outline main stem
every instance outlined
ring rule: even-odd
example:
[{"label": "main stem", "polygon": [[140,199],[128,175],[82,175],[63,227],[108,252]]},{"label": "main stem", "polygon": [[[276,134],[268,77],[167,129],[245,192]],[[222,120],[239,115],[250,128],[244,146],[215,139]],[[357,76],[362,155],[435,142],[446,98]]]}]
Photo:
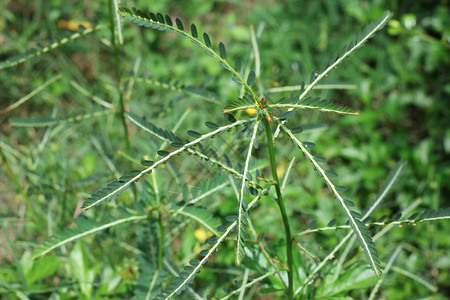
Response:
[{"label": "main stem", "polygon": [[293,286],[293,266],[292,247],[290,227],[281,191],[278,177],[276,168],[276,164],[274,146],[272,134],[270,125],[268,121],[265,117],[262,117],[262,121],[266,134],[268,147],[269,149],[270,162],[272,170],[272,175],[275,182],[275,187],[277,195],[277,202],[279,206],[283,221],[285,231],[286,241],[286,251],[288,270],[288,293],[289,297],[288,299],[292,300],[294,287]]},{"label": "main stem", "polygon": [[162,213],[160,210],[158,213],[159,237],[159,241],[158,254],[158,270],[162,270],[163,268],[163,261],[162,263],[163,257],[164,238],[164,229],[162,219]]},{"label": "main stem", "polygon": [[120,111],[120,117],[122,124],[124,132],[125,137],[126,147],[129,151],[130,147],[130,139],[126,122],[125,117],[125,107],[123,93],[121,88],[122,80],[122,74],[120,64],[119,50],[116,39],[115,32],[115,28],[113,6],[112,0],[109,0],[109,16],[111,24],[111,40],[113,48],[115,62],[116,74],[118,82],[118,87],[117,85],[119,97]]}]

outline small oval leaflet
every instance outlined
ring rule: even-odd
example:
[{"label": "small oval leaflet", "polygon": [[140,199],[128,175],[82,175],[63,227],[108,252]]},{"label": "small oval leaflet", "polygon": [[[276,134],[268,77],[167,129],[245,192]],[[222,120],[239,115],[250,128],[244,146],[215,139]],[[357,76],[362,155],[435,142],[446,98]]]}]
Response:
[{"label": "small oval leaflet", "polygon": [[304,142],[302,143],[305,148],[314,148],[315,146],[315,144],[311,142]]},{"label": "small oval leaflet", "polygon": [[229,70],[229,69],[225,64],[221,63],[218,64],[227,70]]},{"label": "small oval leaflet", "polygon": [[401,211],[400,213],[396,214],[393,219],[394,221],[398,221],[402,216],[402,215]]},{"label": "small oval leaflet", "polygon": [[335,189],[340,192],[344,192],[348,190],[348,188],[344,186],[335,186]]},{"label": "small oval leaflet", "polygon": [[315,80],[315,76],[316,72],[314,68],[313,70],[310,77],[310,83],[311,83]]},{"label": "small oval leaflet", "polygon": [[238,71],[238,74],[241,70],[241,59],[239,55],[236,59],[235,64],[235,69],[237,73]]},{"label": "small oval leaflet", "polygon": [[230,215],[226,217],[225,216],[226,221],[231,222],[233,222],[237,220],[237,216],[235,215]]},{"label": "small oval leaflet", "polygon": [[208,121],[204,123],[206,124],[205,125],[209,128],[211,129],[215,129],[219,128],[219,126],[212,122]]},{"label": "small oval leaflet", "polygon": [[157,154],[163,157],[167,156],[171,153],[169,152],[164,150],[161,150],[157,151]]},{"label": "small oval leaflet", "polygon": [[290,131],[294,134],[297,134],[302,132],[303,130],[303,128],[299,126],[294,128]]},{"label": "small oval leaflet", "polygon": [[239,84],[242,82],[235,76],[233,76],[232,79],[233,81]]},{"label": "small oval leaflet", "polygon": [[176,18],[176,24],[178,28],[179,29],[183,31],[184,31],[184,28],[182,22],[179,18]]},{"label": "small oval leaflet", "polygon": [[224,44],[221,41],[219,44],[219,50],[220,56],[222,59],[226,59],[226,52]]},{"label": "small oval leaflet", "polygon": [[355,207],[355,203],[353,201],[349,200],[344,200],[344,202],[347,206],[351,207]]},{"label": "small oval leaflet", "polygon": [[148,15],[147,13],[147,18],[149,18],[154,22],[158,22],[157,18],[155,14],[151,12],[150,11]]},{"label": "small oval leaflet", "polygon": [[177,142],[173,142],[171,143],[172,147],[176,148],[180,148],[184,146],[184,144]]},{"label": "small oval leaflet", "polygon": [[191,31],[192,35],[194,38],[198,38],[198,32],[196,26],[193,24],[191,24]]},{"label": "small oval leaflet", "polygon": [[121,176],[119,179],[119,181],[124,182],[129,181],[134,177],[130,176]]},{"label": "small oval leaflet", "polygon": [[218,226],[217,229],[218,232],[222,232],[222,233],[227,231],[227,227],[223,226]]},{"label": "small oval leaflet", "polygon": [[294,113],[294,111],[287,111],[285,112],[278,118],[282,121],[286,120],[291,117]]},{"label": "small oval leaflet", "polygon": [[217,238],[215,237],[208,239],[207,242],[208,244],[213,245],[217,242]]},{"label": "small oval leaflet", "polygon": [[320,73],[323,73],[328,66],[328,61],[324,61],[320,70]]},{"label": "small oval leaflet", "polygon": [[191,266],[185,266],[184,269],[186,272],[193,272],[194,270],[195,269]]},{"label": "small oval leaflet", "polygon": [[189,263],[190,265],[195,266],[199,265],[200,261],[198,260],[193,259],[195,260],[190,260]]},{"label": "small oval leaflet", "polygon": [[310,229],[314,229],[316,227],[317,223],[317,222],[318,221],[314,220],[309,224],[308,228]]},{"label": "small oval leaflet", "polygon": [[237,122],[237,120],[233,115],[225,113],[224,115],[227,120],[231,123]]},{"label": "small oval leaflet", "polygon": [[174,26],[173,25],[172,21],[169,15],[165,15],[165,19],[166,23],[170,26]]},{"label": "small oval leaflet", "polygon": [[318,162],[319,162],[323,163],[327,161],[326,158],[325,158],[321,156],[314,156],[314,159]]},{"label": "small oval leaflet", "polygon": [[132,170],[128,172],[128,175],[133,176],[135,176],[141,173],[141,171],[137,170]]},{"label": "small oval leaflet", "polygon": [[325,170],[325,174],[329,177],[338,177],[338,174],[335,172],[329,170]]},{"label": "small oval leaflet", "polygon": [[258,190],[252,187],[250,187],[249,190],[251,195],[256,196],[258,194]]},{"label": "small oval leaflet", "polygon": [[336,218],[333,218],[327,225],[327,227],[331,227],[335,225],[336,223]]},{"label": "small oval leaflet", "polygon": [[353,215],[351,216],[357,219],[362,219],[362,215],[358,212],[353,210],[350,210],[350,214]]},{"label": "small oval leaflet", "polygon": [[162,23],[163,25],[165,22],[164,16],[160,13],[157,13],[157,16],[156,14],[158,22]]},{"label": "small oval leaflet", "polygon": [[187,133],[191,136],[195,138],[198,138],[202,136],[202,134],[196,131],[192,130],[188,130]]},{"label": "small oval leaflet", "polygon": [[383,222],[384,222],[384,221],[387,217],[387,215],[383,215],[377,222],[381,222],[379,223]]},{"label": "small oval leaflet", "polygon": [[142,162],[141,160],[141,165],[148,167],[148,166],[152,166],[154,163],[153,161],[147,160],[143,160]]},{"label": "small oval leaflet", "polygon": [[255,82],[255,74],[253,70],[249,73],[247,80],[247,84],[250,86],[253,86]]},{"label": "small oval leaflet", "polygon": [[211,48],[211,42],[210,38],[207,33],[203,33],[203,38],[207,47]]},{"label": "small oval leaflet", "polygon": [[409,220],[413,220],[417,217],[419,213],[417,212],[413,214],[407,219]]}]

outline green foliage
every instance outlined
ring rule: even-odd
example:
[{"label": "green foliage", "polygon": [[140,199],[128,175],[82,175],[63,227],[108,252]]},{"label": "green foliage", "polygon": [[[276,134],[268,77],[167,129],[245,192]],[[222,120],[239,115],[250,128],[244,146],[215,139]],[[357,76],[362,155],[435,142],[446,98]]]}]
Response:
[{"label": "green foliage", "polygon": [[[27,299],[80,298],[175,299],[252,299],[263,294],[270,299],[315,299],[404,298],[429,295],[444,299],[448,278],[446,254],[449,208],[443,197],[448,190],[446,165],[448,109],[443,102],[449,90],[443,75],[447,73],[448,55],[447,9],[441,4],[429,9],[413,3],[407,14],[401,3],[356,5],[342,2],[312,2],[301,6],[291,0],[266,5],[196,1],[181,4],[161,0],[150,8],[170,15],[120,7],[117,0],[108,1],[109,9],[83,3],[71,5],[53,0],[23,9],[8,1],[1,4],[0,36],[0,76],[2,131],[0,142],[0,196],[6,198],[0,216],[5,243],[1,250],[0,297]],[[341,40],[372,20],[368,26],[343,47]],[[99,25],[83,20],[64,20],[75,15],[98,18]],[[366,43],[386,24],[387,32]],[[80,31],[60,36],[63,28]],[[144,7],[149,4],[139,0],[134,5]],[[47,36],[57,37],[41,45]]]},{"label": "green foliage", "polygon": [[37,48],[34,48],[24,53],[10,58],[4,61],[0,62],[0,70],[6,68],[12,67],[24,62],[32,58],[40,56],[60,47],[77,39],[84,36],[95,32],[102,29],[108,27],[104,25],[98,25],[92,28],[84,28],[84,26],[80,25],[79,32],[74,33],[58,40],[53,41],[49,41],[47,46],[39,44]]},{"label": "green foliage", "polygon": [[[358,212],[350,208],[356,205],[350,200],[343,199],[339,192],[344,192],[348,189],[343,186],[338,186],[334,185],[323,168],[320,166],[319,162],[326,162],[324,158],[311,155],[305,146],[303,142],[299,141],[293,133],[279,121],[279,126],[287,133],[294,143],[303,153],[313,165],[315,170],[317,171],[324,180],[330,190],[341,205],[354,233],[358,238],[362,247],[371,266],[377,276],[381,276],[381,264],[374,244],[370,232],[362,221],[362,215]],[[336,173],[332,174],[336,177]]]}]

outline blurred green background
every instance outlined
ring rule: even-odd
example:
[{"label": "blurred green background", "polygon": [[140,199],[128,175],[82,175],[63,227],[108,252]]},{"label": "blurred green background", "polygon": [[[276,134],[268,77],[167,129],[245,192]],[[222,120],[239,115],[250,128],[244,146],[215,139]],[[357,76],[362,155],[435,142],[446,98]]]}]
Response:
[{"label": "blurred green background", "polygon": [[[400,160],[408,160],[408,167],[393,192],[375,214],[374,220],[384,215],[392,216],[415,203],[414,211],[448,207],[450,172],[450,17],[448,1],[204,1],[122,1],[122,5],[165,14],[182,19],[184,24],[195,23],[201,32],[206,31],[217,45],[220,40],[225,43],[229,57],[243,56],[245,62],[251,61],[249,25],[262,32],[259,43],[262,66],[262,81],[267,88],[300,84],[302,80],[308,80],[312,70],[317,69],[357,33],[386,10],[394,12],[390,23],[363,47],[353,54],[320,84],[343,83],[357,85],[353,90],[317,90],[311,93],[361,110],[360,118],[305,111],[296,115],[296,125],[323,124],[306,136],[316,144],[315,153],[328,158],[330,166],[340,174],[340,183],[349,187],[351,198],[362,210],[373,200],[390,170]],[[15,164],[13,169],[36,212],[47,220],[39,230],[24,216],[25,204],[4,164],[0,167],[0,211],[4,229],[0,239],[0,282],[13,284],[19,277],[8,237],[29,275],[42,291],[56,285],[76,267],[63,259],[47,259],[55,263],[39,276],[32,273],[43,268],[25,263],[35,242],[40,242],[73,222],[73,215],[78,202],[105,184],[105,177],[113,179],[112,171],[99,158],[92,137],[104,133],[106,146],[122,174],[128,169],[127,162],[117,151],[124,149],[123,134],[116,118],[73,124],[46,135],[44,129],[12,127],[9,118],[61,116],[91,111],[90,102],[69,83],[75,81],[91,93],[113,103],[118,103],[116,74],[109,30],[102,30],[40,57],[11,68],[0,70],[0,110],[16,101],[56,74],[61,73],[63,77],[16,110],[0,115],[0,145]],[[143,115],[152,115],[155,108],[168,106],[164,113],[158,115],[158,126],[170,128],[186,110],[192,110],[185,125],[189,130],[209,120],[222,119],[221,107],[239,96],[239,89],[222,68],[199,49],[174,35],[142,28],[124,20],[124,41],[120,53],[120,64],[125,77],[133,74],[133,67],[139,63],[137,75],[173,78],[184,84],[204,88],[216,93],[222,101],[221,105],[180,98],[175,94],[135,83],[128,109]],[[387,258],[397,245],[405,247],[395,265],[427,279],[436,289],[430,289],[399,273],[386,278],[380,296],[384,299],[402,299],[435,294],[438,300],[450,297],[449,222],[443,221],[394,230],[377,242],[381,258]],[[4,1],[0,3],[0,61],[24,52],[49,38],[56,38],[76,22],[104,24],[108,22],[107,1]],[[333,218],[343,221],[341,210],[325,190],[322,182],[298,154],[294,175],[286,192],[295,228],[302,230],[314,219],[323,227]],[[111,298],[129,295],[129,286],[133,284],[133,254],[104,258],[103,264],[121,283],[121,289],[111,292]],[[281,170],[293,156],[291,147],[282,139],[277,146]],[[312,246],[316,237],[325,248],[335,245],[335,238],[328,239],[324,236],[310,236]],[[98,255],[85,254],[91,269],[99,268]],[[272,102],[289,94],[268,94]],[[99,285],[109,278],[103,269]],[[111,241],[102,245],[104,252],[115,243]],[[78,253],[86,253],[84,246],[76,245]],[[132,150],[141,155],[137,144]],[[45,291],[36,295],[46,298]]]}]

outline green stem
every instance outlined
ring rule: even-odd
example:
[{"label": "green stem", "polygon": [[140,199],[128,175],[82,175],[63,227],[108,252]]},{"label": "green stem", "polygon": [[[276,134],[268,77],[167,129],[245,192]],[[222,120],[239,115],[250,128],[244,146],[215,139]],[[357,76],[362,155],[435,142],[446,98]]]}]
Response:
[{"label": "green stem", "polygon": [[[125,105],[124,94],[122,90],[122,85],[123,79],[120,64],[119,48],[117,44],[116,38],[114,16],[114,9],[113,0],[109,0],[109,15],[111,26],[111,39],[113,47],[115,63],[116,75],[118,81],[117,90],[118,88],[119,99],[120,113],[119,117],[121,121],[124,133],[125,139],[125,145],[127,150],[131,150],[131,143],[128,128],[125,117]],[[138,195],[135,184],[132,187],[133,194],[136,200]],[[128,169],[131,169],[133,163],[129,162],[128,165]],[[116,29],[120,31],[120,28]]]},{"label": "green stem", "polygon": [[122,74],[120,66],[119,48],[116,41],[115,28],[113,5],[112,0],[109,0],[109,15],[111,26],[111,40],[113,47],[115,63],[116,74],[118,82],[118,88],[120,108],[120,116],[125,136],[126,140],[126,148],[130,150],[130,139],[126,122],[125,115],[125,108],[124,99],[121,87],[122,81]]},{"label": "green stem", "polygon": [[293,298],[293,267],[292,246],[290,226],[281,192],[280,185],[277,173],[274,147],[272,134],[270,125],[267,119],[263,115],[262,120],[266,134],[272,171],[273,180],[276,182],[275,187],[277,195],[278,203],[282,217],[285,231],[286,241],[286,251],[288,270],[288,289],[289,297],[288,299],[292,300]]},{"label": "green stem", "polygon": [[158,258],[158,269],[161,270],[163,269],[163,264],[162,266],[163,260],[163,256],[164,238],[164,228],[162,222],[162,212],[159,212],[158,218],[159,236]]}]

